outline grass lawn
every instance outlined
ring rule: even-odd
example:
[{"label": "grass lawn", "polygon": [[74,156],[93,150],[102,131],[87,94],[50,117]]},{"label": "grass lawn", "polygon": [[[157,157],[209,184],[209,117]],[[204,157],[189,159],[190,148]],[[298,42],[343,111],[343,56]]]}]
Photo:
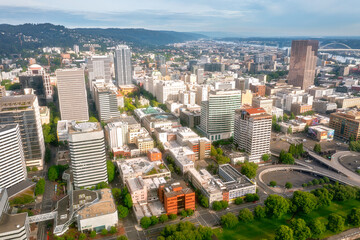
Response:
[{"label": "grass lawn", "polygon": [[[220,240],[248,240],[246,239],[253,240],[273,239],[274,237],[275,230],[281,225],[287,224],[287,221],[291,219],[291,214],[286,214],[280,219],[276,219],[266,218],[259,221],[255,220],[253,222],[245,224],[244,223],[240,223],[232,229],[217,229],[215,232]],[[322,221],[327,222],[327,216],[331,213],[337,213],[345,218],[352,208],[356,207],[360,207],[360,202],[357,200],[348,200],[350,201],[338,202],[332,202],[330,206],[322,207],[314,211],[309,214],[298,214],[295,218],[303,218],[307,223],[311,220],[319,217]],[[334,234],[333,232],[327,231],[321,238],[327,237]],[[344,228],[344,230],[351,228],[351,226]]]}]

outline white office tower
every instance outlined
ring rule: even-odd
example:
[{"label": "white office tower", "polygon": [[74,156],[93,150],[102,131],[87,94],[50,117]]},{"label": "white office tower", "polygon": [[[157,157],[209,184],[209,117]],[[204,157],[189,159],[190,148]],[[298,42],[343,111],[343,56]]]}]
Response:
[{"label": "white office tower", "polygon": [[85,81],[84,70],[75,68],[76,69],[60,69],[56,70],[58,93],[60,109],[61,116],[61,120],[89,121],[88,105],[86,89],[85,85]]},{"label": "white office tower", "polygon": [[241,91],[237,90],[225,90],[227,91],[219,90],[214,90],[209,92],[210,93],[207,101],[203,101],[201,107],[200,130],[204,132],[208,138],[212,141],[229,138],[233,136],[234,126],[234,120],[235,110],[240,108],[241,104]]},{"label": "white office tower", "polygon": [[185,104],[183,105],[188,105],[189,103],[189,92],[187,91],[182,91],[179,93],[180,97],[180,103]]},{"label": "white office tower", "polygon": [[127,142],[128,124],[125,122],[111,122],[105,126],[105,135],[107,140],[108,146],[109,144],[110,149],[122,147],[123,145],[127,144]]},{"label": "white office tower", "polygon": [[24,155],[20,133],[19,125],[15,124],[1,124],[0,127],[0,188],[8,188],[26,179],[27,174]]},{"label": "white office tower", "polygon": [[201,105],[202,101],[206,101],[208,100],[209,90],[209,86],[207,85],[200,85],[196,87],[196,103],[197,105]]},{"label": "white office tower", "polygon": [[94,87],[95,104],[99,115],[100,121],[106,121],[111,119],[112,118],[120,117],[120,113],[118,109],[117,88],[114,84],[110,83],[106,83],[108,84],[95,84]]},{"label": "white office tower", "polygon": [[89,79],[88,77],[89,88],[92,94],[93,88],[93,83],[97,81],[96,80],[100,79],[104,80],[105,83],[110,83],[111,81],[111,61],[110,56],[92,56],[87,59],[88,75]]},{"label": "white office tower", "polygon": [[199,84],[203,84],[204,82],[204,69],[197,69],[196,71],[197,83]]},{"label": "white office tower", "polygon": [[33,167],[37,167],[40,171],[43,167],[43,161],[45,152],[45,148],[43,132],[41,122],[40,111],[38,103],[38,99],[36,95],[30,94],[28,95],[5,96],[0,99],[0,124],[18,124],[19,126],[22,142],[24,155],[26,163],[26,166]]},{"label": "white office tower", "polygon": [[159,83],[158,83],[156,87],[156,97],[160,103],[165,104],[165,102],[169,100],[178,101],[179,99],[179,92],[181,91],[185,91],[186,89],[186,87],[183,81],[163,81]]},{"label": "white office tower", "polygon": [[118,45],[115,50],[114,62],[115,68],[115,77],[117,86],[125,85],[129,85],[132,84],[132,76],[131,71],[132,73],[131,66],[131,53],[130,48],[126,45]]},{"label": "white office tower", "polygon": [[244,150],[249,155],[248,160],[254,162],[260,162],[263,154],[267,154],[270,153],[271,125],[272,127],[272,116],[266,112],[263,108],[242,108],[237,110],[236,109],[235,118],[234,143],[237,144],[238,149]]},{"label": "white office tower", "polygon": [[68,139],[70,152],[71,166],[74,182],[75,189],[91,187],[101,182],[108,182],[106,162],[106,156],[104,138],[104,133],[99,123],[90,122],[76,123],[73,121],[69,127],[69,135]]}]

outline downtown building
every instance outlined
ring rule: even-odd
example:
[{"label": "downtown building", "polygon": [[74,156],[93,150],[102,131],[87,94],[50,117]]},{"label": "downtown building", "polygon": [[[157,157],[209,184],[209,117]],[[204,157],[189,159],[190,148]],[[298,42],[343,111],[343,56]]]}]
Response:
[{"label": "downtown building", "polygon": [[107,121],[113,118],[117,118],[120,117],[120,113],[118,109],[118,105],[117,90],[116,86],[111,83],[106,84],[102,84],[98,83],[94,85],[94,92],[96,109],[97,109],[99,115],[100,121]]},{"label": "downtown building", "polygon": [[115,71],[115,75],[116,85],[118,86],[127,85],[131,85],[132,83],[132,78],[131,57],[131,52],[130,48],[126,45],[117,45],[115,51],[114,61]]},{"label": "downtown building", "polygon": [[71,164],[70,164],[73,176],[73,180],[75,188],[76,189],[92,187],[101,182],[108,182],[107,173],[106,158],[104,134],[99,123],[90,122],[76,123],[73,121],[67,123],[68,136]]},{"label": "downtown building", "polygon": [[248,160],[252,162],[260,162],[263,154],[270,154],[271,125],[272,127],[272,116],[266,112],[263,108],[242,108],[235,111],[235,119],[234,143],[237,144],[237,148],[244,150],[248,155]]},{"label": "downtown building", "polygon": [[23,148],[23,153],[25,158],[26,166],[31,167],[37,167],[40,171],[43,167],[43,162],[45,151],[45,146],[42,127],[41,122],[40,113],[40,109],[38,103],[38,98],[32,94],[27,95],[7,96],[0,98],[0,124],[18,124],[20,130],[20,134]]},{"label": "downtown building", "polygon": [[360,139],[360,112],[355,110],[350,110],[348,111],[339,112],[331,113],[330,116],[329,127],[335,130],[335,137],[342,139],[349,140],[352,138],[356,140],[356,141]]},{"label": "downtown building", "polygon": [[57,69],[56,72],[58,93],[60,109],[61,116],[61,120],[89,121],[88,105],[86,89],[85,82],[84,69],[74,69]]},{"label": "downtown building", "polygon": [[92,95],[93,93],[93,84],[99,81],[106,83],[110,83],[112,79],[111,76],[111,57],[109,56],[92,56],[88,58],[87,59],[88,76],[88,80],[89,88]]},{"label": "downtown building", "polygon": [[0,127],[0,188],[8,188],[16,184],[26,180],[27,174],[24,155],[20,133],[19,124],[1,124]]},{"label": "downtown building", "polygon": [[301,87],[303,90],[307,90],[310,86],[314,84],[315,72],[316,65],[317,59],[318,46],[319,44],[318,40],[293,40],[292,43],[291,49],[290,68],[288,78],[288,83],[292,85],[297,87]]},{"label": "downtown building", "polygon": [[208,97],[208,100],[202,102],[201,112],[200,129],[205,134],[207,138],[213,141],[230,138],[233,134],[234,130],[234,120],[235,110],[240,108],[241,104],[241,90],[219,90],[217,91],[211,91]]}]

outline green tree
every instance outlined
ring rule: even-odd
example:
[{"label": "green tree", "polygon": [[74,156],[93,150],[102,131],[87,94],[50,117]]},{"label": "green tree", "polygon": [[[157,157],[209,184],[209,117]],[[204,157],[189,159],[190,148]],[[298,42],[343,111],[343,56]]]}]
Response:
[{"label": "green tree", "polygon": [[89,118],[89,122],[98,122],[98,119],[92,116]]},{"label": "green tree", "polygon": [[115,226],[111,226],[109,233],[112,234],[114,234],[118,232],[117,228]]},{"label": "green tree", "polygon": [[192,209],[186,209],[187,215],[188,216],[192,216],[194,214],[194,210]]},{"label": "green tree", "polygon": [[237,197],[235,200],[235,204],[238,205],[242,204],[244,201],[241,197]]},{"label": "green tree", "polygon": [[128,240],[128,238],[124,235],[123,235],[119,237],[118,236],[117,240]]},{"label": "green tree", "polygon": [[314,152],[315,152],[319,154],[321,151],[321,145],[317,143],[314,145],[314,150],[313,148]]},{"label": "green tree", "polygon": [[247,208],[246,208],[239,210],[239,214],[238,217],[240,222],[248,223],[249,222],[253,221],[254,217],[253,213]]},{"label": "green tree", "polygon": [[58,177],[58,173],[59,175],[58,170],[56,166],[51,166],[48,171],[48,179],[51,181],[55,181],[57,180],[59,176]]},{"label": "green tree", "polygon": [[45,192],[45,180],[46,179],[42,178],[36,183],[35,190],[35,194],[36,196],[41,195]]},{"label": "green tree", "polygon": [[246,202],[254,202],[259,200],[259,195],[255,193],[254,194],[248,193],[250,194],[246,194],[245,199]]},{"label": "green tree", "polygon": [[108,188],[109,187],[107,183],[105,182],[101,182],[96,185],[96,189],[101,189]]},{"label": "green tree", "polygon": [[275,240],[294,240],[293,233],[292,229],[285,225],[282,225],[276,230],[275,235]]},{"label": "green tree", "polygon": [[270,183],[269,183],[271,187],[275,187],[277,184],[277,182],[275,181],[270,181]]},{"label": "green tree", "polygon": [[289,116],[285,113],[283,115],[283,121],[286,122],[289,120]]},{"label": "green tree", "polygon": [[111,189],[112,193],[112,194],[116,203],[116,204],[120,204],[121,198],[122,198],[121,189],[117,188],[113,188]]},{"label": "green tree", "polygon": [[221,205],[220,201],[214,201],[212,204],[212,206],[213,210],[217,211],[222,210],[222,203]]},{"label": "green tree", "polygon": [[300,191],[295,191],[292,198],[292,202],[296,208],[298,212],[302,212],[306,214],[308,214],[318,207],[318,200],[315,195],[314,195],[311,193]]},{"label": "green tree", "polygon": [[130,194],[128,192],[125,196],[124,201],[124,205],[128,208],[130,209],[133,205],[132,199]]},{"label": "green tree", "polygon": [[121,219],[127,217],[129,212],[128,208],[124,207],[123,205],[119,205],[117,208],[118,212],[118,217]]},{"label": "green tree", "polygon": [[259,205],[255,207],[254,212],[254,217],[257,219],[261,219],[267,216],[266,215],[265,207],[261,206],[260,207]]},{"label": "green tree", "polygon": [[270,159],[270,154],[263,154],[262,157],[262,161],[266,162],[267,161]]},{"label": "green tree", "polygon": [[85,240],[86,238],[86,234],[85,233],[81,233],[79,236],[78,240]]},{"label": "green tree", "polygon": [[211,146],[211,156],[217,156],[217,152],[215,147],[212,145]]},{"label": "green tree", "polygon": [[311,232],[310,228],[306,225],[306,223],[303,219],[299,218],[297,219],[293,219],[290,221],[290,225],[293,231],[294,238],[298,240],[305,240],[311,237]]},{"label": "green tree", "polygon": [[266,213],[270,216],[272,216],[276,218],[279,218],[284,214],[288,212],[290,206],[288,201],[284,198],[278,195],[271,195],[264,201],[265,205]]},{"label": "green tree", "polygon": [[108,234],[108,230],[104,228],[103,230],[102,228],[101,235],[103,235],[104,236]]},{"label": "green tree", "polygon": [[317,218],[309,222],[309,227],[311,231],[313,239],[314,238],[318,238],[326,231],[326,227],[324,223],[318,218]]},{"label": "green tree", "polygon": [[228,213],[224,215],[222,215],[220,220],[221,224],[224,228],[228,228],[229,229],[235,227],[238,223],[239,222],[237,217],[232,213]]},{"label": "green tree", "polygon": [[175,214],[170,214],[169,217],[170,220],[175,220],[177,217],[177,215]]},{"label": "green tree", "polygon": [[115,167],[112,161],[108,160],[107,161],[107,169],[108,181],[111,182],[114,180],[115,174]]},{"label": "green tree", "polygon": [[95,231],[91,231],[90,236],[91,238],[95,238],[96,236],[96,232]]},{"label": "green tree", "polygon": [[216,150],[218,155],[223,155],[223,150],[221,148],[217,148]]},{"label": "green tree", "polygon": [[327,229],[328,229],[333,232],[339,232],[343,231],[345,222],[345,219],[341,216],[335,213],[333,213],[328,216],[328,222]]},{"label": "green tree", "polygon": [[149,228],[151,225],[151,219],[148,217],[145,216],[141,218],[140,223],[141,227],[145,229]]},{"label": "green tree", "polygon": [[285,187],[285,188],[290,189],[293,187],[292,183],[288,182],[286,182]]},{"label": "green tree", "polygon": [[321,188],[314,190],[310,193],[313,193],[318,199],[318,204],[321,206],[329,206],[331,202],[332,198],[332,197],[329,192],[328,189],[324,188]]},{"label": "green tree", "polygon": [[287,134],[292,134],[292,127],[290,125],[287,130]]},{"label": "green tree", "polygon": [[295,117],[294,113],[291,113],[289,120],[290,119],[291,120],[295,119]]},{"label": "green tree", "polygon": [[156,225],[159,221],[159,220],[156,216],[152,216],[150,217],[151,223],[151,225]]},{"label": "green tree", "polygon": [[241,173],[245,175],[246,176],[251,179],[255,177],[256,176],[256,172],[258,167],[258,165],[252,162],[246,162],[242,165],[241,169]]},{"label": "green tree", "polygon": [[159,220],[162,224],[163,223],[167,221],[168,221],[168,217],[167,214],[162,214],[161,216],[160,214]]},{"label": "green tree", "polygon": [[359,226],[360,224],[360,208],[352,208],[350,212],[347,217],[349,223],[354,226]]}]

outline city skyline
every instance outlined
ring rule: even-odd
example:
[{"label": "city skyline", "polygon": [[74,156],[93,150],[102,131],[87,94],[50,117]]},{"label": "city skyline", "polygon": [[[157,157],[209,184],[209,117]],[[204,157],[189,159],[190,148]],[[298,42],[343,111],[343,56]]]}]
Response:
[{"label": "city skyline", "polygon": [[325,1],[321,0],[315,1],[286,1],[272,0],[271,2],[258,0],[254,1],[230,1],[222,2],[201,0],[180,2],[157,1],[153,2],[139,1],[135,3],[114,3],[109,0],[104,1],[100,6],[95,3],[82,1],[58,3],[54,2],[50,4],[42,0],[33,0],[30,5],[28,1],[18,1],[14,3],[0,0],[0,6],[5,9],[0,19],[1,23],[15,24],[30,23],[42,23],[49,22],[66,26],[71,28],[80,27],[99,27],[106,28],[110,27],[125,28],[143,28],[157,30],[170,30],[186,32],[201,32],[226,36],[311,36],[315,37],[326,36],[360,36],[360,16],[356,14],[359,10],[355,0],[350,0],[345,4],[339,0]]}]

